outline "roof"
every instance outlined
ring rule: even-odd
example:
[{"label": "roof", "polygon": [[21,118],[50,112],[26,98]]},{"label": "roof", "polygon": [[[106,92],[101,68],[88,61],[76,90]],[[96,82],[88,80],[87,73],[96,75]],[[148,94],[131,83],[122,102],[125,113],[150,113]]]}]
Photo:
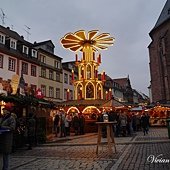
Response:
[{"label": "roof", "polygon": [[167,0],[167,1],[164,6],[158,19],[153,29],[155,29],[169,19],[170,19],[170,0]]},{"label": "roof", "polygon": [[127,86],[128,78],[121,78],[117,79],[113,79],[113,81],[119,84],[120,86],[125,87]]},{"label": "roof", "polygon": [[114,98],[111,98],[111,99],[107,101],[99,107],[123,107],[128,105],[123,104],[125,103],[120,102]]},{"label": "roof", "polygon": [[47,41],[37,42],[39,43],[35,42],[34,41],[34,46],[38,46],[45,45],[49,43],[52,45],[54,46],[52,47],[55,47],[52,41],[50,40],[45,40]]},{"label": "roof", "polygon": [[4,34],[9,37],[19,41],[26,45],[31,46],[29,47],[33,47],[33,44],[25,40],[24,41],[24,37],[19,35],[18,33],[12,30],[8,27],[3,27],[1,24],[0,27],[0,32]]},{"label": "roof", "polygon": [[103,104],[105,101],[106,103],[106,100],[98,99],[94,100],[72,100],[66,101],[56,104],[56,106],[99,106]]}]

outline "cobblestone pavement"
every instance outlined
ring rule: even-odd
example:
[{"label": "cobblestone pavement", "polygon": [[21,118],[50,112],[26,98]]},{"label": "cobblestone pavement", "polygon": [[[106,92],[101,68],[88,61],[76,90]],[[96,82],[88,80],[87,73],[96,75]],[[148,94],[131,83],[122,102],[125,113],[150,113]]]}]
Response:
[{"label": "cobblestone pavement", "polygon": [[[65,140],[56,139],[56,142],[45,144],[45,145],[33,148],[33,150],[27,150],[21,149],[11,155],[10,161],[12,170],[72,170],[111,170],[109,169],[117,170],[140,170],[144,169],[165,170],[170,170],[170,140],[168,139],[167,128],[151,128],[148,135],[144,136],[142,132],[137,132],[135,136],[129,137],[121,137],[115,138],[116,143],[117,153],[109,154],[106,146],[99,147],[99,153],[100,154],[96,155],[96,144],[97,138],[96,134],[91,134],[82,136],[72,137],[64,141]],[[169,163],[150,163],[151,159],[146,160],[150,155],[159,156],[163,159],[167,161],[169,160]],[[102,140],[105,142],[106,138]]]}]

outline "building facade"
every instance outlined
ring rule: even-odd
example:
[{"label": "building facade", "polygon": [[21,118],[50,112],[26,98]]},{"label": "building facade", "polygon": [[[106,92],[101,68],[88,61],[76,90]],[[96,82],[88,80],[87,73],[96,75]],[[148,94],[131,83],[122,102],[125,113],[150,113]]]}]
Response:
[{"label": "building facade", "polygon": [[34,43],[34,47],[37,49],[38,53],[38,60],[39,64],[38,71],[39,76],[38,81],[38,88],[40,88],[46,100],[50,100],[54,102],[61,102],[63,99],[63,90],[62,92],[63,86],[63,81],[62,74],[63,76],[62,69],[62,58],[55,55],[54,52],[54,45],[51,40],[46,41],[37,43]]},{"label": "building facade", "polygon": [[70,100],[74,100],[75,98],[74,99],[75,94],[74,96],[75,92],[74,89],[73,80],[76,80],[78,76],[77,69],[75,66],[75,61],[71,62],[66,62],[62,63],[63,73],[63,101]]},{"label": "building facade", "polygon": [[[17,81],[18,88],[20,85],[20,80],[22,76],[23,86],[25,93],[29,88],[34,91],[34,95],[39,88],[42,91],[44,98],[50,101],[57,102],[61,102],[63,98],[62,73],[62,58],[55,55],[54,52],[54,46],[51,40],[33,44],[25,40],[23,36],[21,36],[16,32],[12,30],[8,27],[6,28],[0,25],[0,76],[1,84],[4,86],[5,82],[12,86],[12,81]],[[4,89],[5,87],[1,87],[6,91],[12,89],[9,93],[15,94],[18,92],[12,87],[9,88],[6,84],[7,89]]]},{"label": "building facade", "polygon": [[148,47],[149,51],[149,57],[150,61],[149,66],[150,64],[151,88],[152,102],[156,103],[154,102],[166,103],[170,102],[170,0],[167,0],[167,1],[156,23],[154,27],[149,34],[152,40]]}]

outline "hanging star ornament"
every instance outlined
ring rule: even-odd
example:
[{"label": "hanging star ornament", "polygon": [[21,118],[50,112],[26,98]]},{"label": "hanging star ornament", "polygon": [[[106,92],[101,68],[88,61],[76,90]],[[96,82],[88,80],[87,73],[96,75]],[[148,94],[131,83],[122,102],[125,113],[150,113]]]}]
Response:
[{"label": "hanging star ornament", "polygon": [[104,33],[98,34],[99,31],[97,30],[93,30],[88,32],[86,37],[86,35],[85,30],[80,30],[74,33],[68,33],[62,38],[61,39],[61,43],[64,48],[69,49],[74,52],[83,51],[83,48],[87,48],[87,47],[91,48],[95,51],[103,50],[108,48],[109,46],[113,45],[113,44],[115,40],[112,36],[111,38],[109,33]]}]

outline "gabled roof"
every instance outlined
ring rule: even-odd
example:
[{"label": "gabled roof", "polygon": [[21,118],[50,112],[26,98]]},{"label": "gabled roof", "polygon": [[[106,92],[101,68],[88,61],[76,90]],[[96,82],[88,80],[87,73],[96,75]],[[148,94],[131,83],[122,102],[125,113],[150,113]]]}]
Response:
[{"label": "gabled roof", "polygon": [[164,6],[160,15],[153,29],[155,29],[169,19],[170,19],[170,0],[167,0],[167,1]]},{"label": "gabled roof", "polygon": [[4,27],[0,25],[0,32],[15,39],[18,40],[18,39],[21,40],[22,40],[22,39],[18,33],[12,30],[11,31],[9,27]]},{"label": "gabled roof", "polygon": [[116,107],[114,108],[119,107],[125,107],[126,106],[127,108],[127,105],[123,104],[125,103],[120,102],[114,98],[112,96],[112,98],[100,106],[101,107],[103,108],[104,106],[106,108],[107,107],[111,108],[109,107]]},{"label": "gabled roof", "polygon": [[45,45],[49,43],[54,47],[55,47],[52,41],[50,40],[45,40],[47,41],[37,42],[39,43],[35,42],[34,41],[34,46],[38,46]]},{"label": "gabled roof", "polygon": [[90,100],[85,100],[81,99],[83,100],[72,100],[66,101],[56,104],[57,107],[62,106],[99,106],[105,102],[106,101],[102,99]]},{"label": "gabled roof", "polygon": [[114,82],[118,83],[121,87],[126,87],[127,85],[127,83],[129,79],[127,78],[119,78],[117,79],[113,79],[113,83]]},{"label": "gabled roof", "polygon": [[33,44],[25,40],[24,41],[24,37],[19,35],[18,33],[12,30],[8,27],[3,27],[1,24],[0,27],[0,32],[7,36],[8,37],[12,38],[21,42],[25,45],[32,47],[33,45]]}]

